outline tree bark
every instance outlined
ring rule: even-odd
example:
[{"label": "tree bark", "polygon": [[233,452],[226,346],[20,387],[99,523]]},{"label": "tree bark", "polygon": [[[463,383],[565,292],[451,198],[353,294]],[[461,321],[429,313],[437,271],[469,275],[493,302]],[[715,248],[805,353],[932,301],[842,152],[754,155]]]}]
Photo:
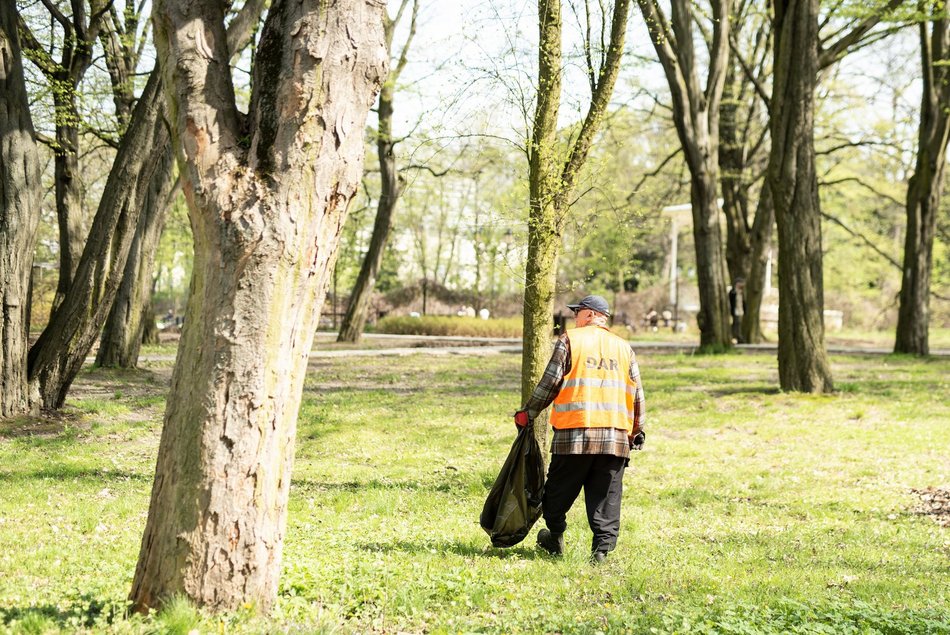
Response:
[{"label": "tree bark", "polygon": [[15,7],[14,3],[0,3],[0,312],[0,417],[10,417],[31,412],[33,408],[26,371],[27,362],[30,309],[29,302],[31,276],[37,226],[40,214],[42,194],[41,173],[25,83]]},{"label": "tree bark", "polygon": [[163,150],[169,144],[167,128],[162,119],[164,104],[159,98],[161,85],[160,74],[154,71],[133,113],[131,125],[124,136],[108,179],[73,282],[67,295],[30,351],[29,358],[29,375],[44,408],[61,408],[72,382],[97,338],[110,309],[122,277],[138,220],[156,170],[171,171],[170,154]]},{"label": "tree bark", "polygon": [[150,319],[154,324],[154,315],[150,314],[152,302],[153,277],[155,257],[165,220],[170,197],[174,188],[172,164],[173,158],[170,144],[166,144],[159,164],[152,177],[130,248],[122,278],[103,329],[95,363],[102,367],[136,368],[145,329]]},{"label": "tree bark", "polygon": [[906,198],[906,224],[902,282],[894,352],[924,356],[929,354],[929,301],[936,219],[939,212],[944,178],[948,137],[950,133],[950,75],[945,64],[950,47],[950,25],[946,17],[933,17],[935,10],[933,4],[921,2],[918,8],[927,15],[931,15],[931,21],[921,21],[919,26],[923,80],[917,154],[914,172],[909,180]]},{"label": "tree bark", "polygon": [[[396,84],[401,73],[406,64],[408,50],[414,35],[419,2],[414,0],[409,35],[397,62],[392,68],[380,92],[378,108],[378,122],[377,151],[380,168],[381,190],[373,232],[367,253],[364,258],[339,331],[338,342],[357,342],[361,338],[368,316],[368,310],[378,274],[393,225],[395,209],[405,184],[398,172],[394,151],[395,141],[392,136],[393,103]],[[409,1],[403,0],[395,20],[384,17],[385,37],[387,49],[391,57],[394,32]]]},{"label": "tree bark", "polygon": [[715,0],[711,3],[713,28],[705,89],[700,86],[693,41],[692,11],[687,0],[671,0],[671,19],[667,20],[656,0],[638,0],[654,46],[671,88],[675,125],[691,177],[691,200],[700,302],[700,310],[697,316],[701,348],[711,352],[723,351],[731,347],[730,317],[723,267],[723,254],[717,195],[719,180],[719,111],[725,80],[730,24],[730,0]]},{"label": "tree bark", "polygon": [[160,343],[159,332],[155,319],[156,314],[155,309],[154,295],[155,291],[155,278],[150,283],[149,301],[147,307],[143,313],[142,344],[155,345]]},{"label": "tree bark", "polygon": [[[123,136],[105,186],[70,290],[29,353],[28,364],[32,395],[37,395],[42,408],[53,409],[61,407],[71,384],[100,333],[124,273],[129,249],[156,170],[172,170],[168,127],[165,121],[166,104],[163,98],[161,65],[157,63],[133,111],[130,125]],[[247,0],[228,27],[227,42],[230,51],[240,50],[249,39],[254,25],[248,17],[259,16],[264,0]]]},{"label": "tree bark", "polygon": [[741,325],[741,332],[745,343],[759,343],[765,340],[761,328],[761,307],[765,292],[768,254],[772,236],[772,231],[775,221],[770,188],[765,184],[761,190],[751,232],[750,257],[749,272],[746,280],[745,295],[746,304]]},{"label": "tree bark", "polygon": [[[560,162],[557,144],[557,122],[561,92],[562,28],[560,0],[539,0],[539,77],[536,107],[530,141],[528,247],[526,267],[523,324],[522,403],[526,401],[541,377],[551,352],[557,267],[563,225],[579,173],[587,158],[594,136],[599,129],[617,78],[624,44],[630,0],[618,0],[614,3],[609,46],[598,74],[588,68],[593,79],[591,104],[566,161]],[[544,447],[547,424],[545,414],[532,426],[540,444]]]},{"label": "tree bark", "polygon": [[78,84],[73,84],[54,79],[60,86],[53,91],[57,123],[55,132],[56,144],[54,156],[54,179],[55,201],[59,232],[60,268],[56,294],[52,306],[53,313],[59,307],[68,291],[76,272],[85,241],[85,234],[83,230],[83,207],[78,156],[79,145],[78,114],[76,95]]},{"label": "tree bark", "polygon": [[216,1],[179,6],[156,1],[153,12],[156,41],[163,66],[181,177],[194,232],[195,258],[186,318],[167,406],[148,518],[130,597],[136,611],[156,606],[179,592],[203,606],[226,611],[251,602],[266,611],[275,600],[286,517],[297,415],[308,356],[346,211],[361,178],[364,122],[387,69],[382,22],[383,1],[353,0],[289,2],[274,0],[266,19],[252,72],[254,91],[246,124],[235,105],[224,35],[224,7]]},{"label": "tree bark", "polygon": [[747,278],[750,272],[752,255],[751,230],[748,219],[748,187],[743,180],[747,165],[745,145],[740,135],[738,118],[739,100],[734,59],[729,58],[720,109],[720,142],[718,155],[723,203],[722,207],[726,220],[726,261],[730,280],[733,284],[739,278]]},{"label": "tree bark", "polygon": [[767,178],[774,204],[778,233],[779,259],[779,324],[778,359],[780,384],[783,390],[819,393],[833,391],[832,374],[825,346],[823,318],[823,279],[820,212],[815,164],[814,137],[814,103],[818,69],[818,0],[774,0],[774,73],[770,128],[772,143]]}]

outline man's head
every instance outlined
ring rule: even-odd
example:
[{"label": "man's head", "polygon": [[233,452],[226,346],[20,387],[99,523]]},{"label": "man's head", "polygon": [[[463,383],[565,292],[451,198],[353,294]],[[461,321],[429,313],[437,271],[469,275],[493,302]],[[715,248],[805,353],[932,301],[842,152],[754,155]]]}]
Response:
[{"label": "man's head", "polygon": [[609,307],[606,301],[603,297],[595,295],[589,295],[576,304],[569,304],[568,308],[574,312],[576,325],[579,328],[595,323],[606,325],[607,319],[610,315]]},{"label": "man's head", "polygon": [[745,283],[745,279],[741,277],[739,277],[735,279],[733,286],[737,289],[744,289]]}]

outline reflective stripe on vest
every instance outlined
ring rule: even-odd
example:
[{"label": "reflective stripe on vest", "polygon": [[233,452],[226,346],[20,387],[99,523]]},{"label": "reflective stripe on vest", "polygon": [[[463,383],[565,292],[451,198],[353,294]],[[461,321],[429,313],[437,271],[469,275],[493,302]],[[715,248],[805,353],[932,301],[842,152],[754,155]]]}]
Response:
[{"label": "reflective stripe on vest", "polygon": [[557,429],[604,427],[623,429],[630,433],[635,414],[634,409],[637,386],[629,377],[631,353],[629,344],[621,338],[600,327],[590,326],[567,331],[571,349],[571,371],[566,375],[555,401],[550,424]]}]

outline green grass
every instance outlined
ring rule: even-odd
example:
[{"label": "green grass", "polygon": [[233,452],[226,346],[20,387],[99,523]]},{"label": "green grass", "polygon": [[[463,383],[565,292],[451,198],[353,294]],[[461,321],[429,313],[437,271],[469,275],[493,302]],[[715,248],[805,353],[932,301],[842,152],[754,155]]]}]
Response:
[{"label": "green grass", "polygon": [[124,617],[145,517],[160,429],[168,368],[136,373],[84,371],[64,417],[4,424],[0,429],[0,632],[232,633],[295,632],[454,632],[865,633],[950,633],[950,530],[910,511],[917,501],[909,489],[950,485],[950,360],[833,356],[838,393],[822,397],[779,393],[774,358],[767,355],[688,356],[643,353],[640,360],[648,403],[648,448],[634,457],[625,480],[623,523],[618,548],[600,569],[586,564],[590,537],[580,500],[569,517],[567,554],[560,561],[537,553],[532,537],[510,550],[493,550],[477,521],[482,502],[515,434],[509,415],[516,409],[521,359],[515,355],[314,359],[305,387],[278,604],[268,617],[249,609],[214,617],[178,600],[156,616]]}]

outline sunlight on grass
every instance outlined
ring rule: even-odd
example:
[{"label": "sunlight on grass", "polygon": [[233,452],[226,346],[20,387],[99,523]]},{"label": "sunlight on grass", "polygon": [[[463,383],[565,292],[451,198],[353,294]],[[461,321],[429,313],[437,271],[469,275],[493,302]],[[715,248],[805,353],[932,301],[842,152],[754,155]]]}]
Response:
[{"label": "sunlight on grass", "polygon": [[93,373],[80,378],[70,420],[22,434],[9,427],[0,430],[0,632],[319,632],[660,632],[701,633],[740,632],[950,632],[950,533],[931,519],[911,512],[916,500],[910,489],[950,485],[950,361],[834,356],[839,392],[825,397],[779,393],[774,358],[768,355],[695,356],[650,354],[640,355],[648,406],[646,450],[634,456],[626,480],[619,547],[600,569],[587,564],[590,536],[580,502],[568,517],[567,554],[558,561],[535,551],[534,535],[508,551],[492,549],[477,520],[485,496],[515,434],[509,417],[517,407],[520,361],[517,355],[330,359],[313,359],[304,392],[278,602],[268,617],[250,610],[212,617],[181,601],[150,617],[124,616],[145,518],[161,422],[163,383],[132,374],[129,387],[108,384],[109,398],[86,395],[117,378]]}]

